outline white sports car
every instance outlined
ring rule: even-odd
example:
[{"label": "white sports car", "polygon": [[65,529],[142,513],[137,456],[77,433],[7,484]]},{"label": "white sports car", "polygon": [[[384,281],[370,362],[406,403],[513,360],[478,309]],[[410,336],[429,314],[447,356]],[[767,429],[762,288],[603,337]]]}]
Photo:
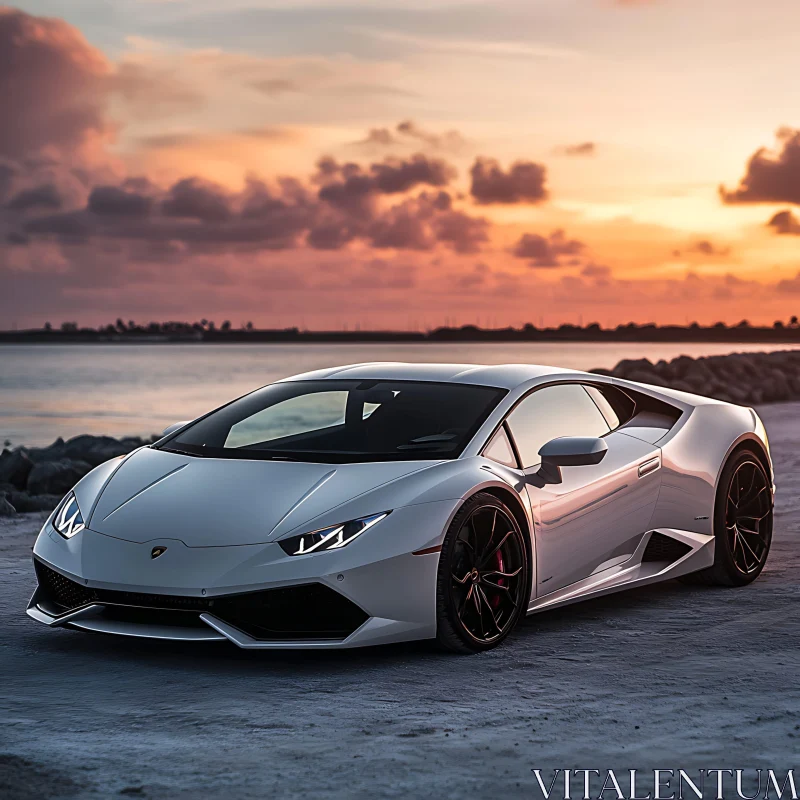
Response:
[{"label": "white sports car", "polygon": [[172,640],[227,640],[243,648],[342,648],[430,638],[457,652],[485,651],[504,640],[521,616],[633,586],[679,577],[709,584],[743,586],[756,578],[765,564],[771,543],[774,484],[767,436],[756,411],[697,396],[588,373],[531,365],[496,366],[375,363],[327,369],[292,377],[248,394],[194,421],[170,427],[160,441],[98,467],[79,482],[47,520],[33,548],[38,584],[27,613],[48,626]]}]

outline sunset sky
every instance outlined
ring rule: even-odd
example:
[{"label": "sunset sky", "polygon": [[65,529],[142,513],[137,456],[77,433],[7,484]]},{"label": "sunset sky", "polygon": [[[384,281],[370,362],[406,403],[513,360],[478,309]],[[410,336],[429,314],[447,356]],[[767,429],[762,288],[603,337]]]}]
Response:
[{"label": "sunset sky", "polygon": [[297,0],[32,0],[0,11],[0,328],[74,320],[90,326],[114,320],[223,319],[266,327],[343,328],[428,328],[443,324],[685,322],[771,323],[800,311],[800,2],[787,0]]}]

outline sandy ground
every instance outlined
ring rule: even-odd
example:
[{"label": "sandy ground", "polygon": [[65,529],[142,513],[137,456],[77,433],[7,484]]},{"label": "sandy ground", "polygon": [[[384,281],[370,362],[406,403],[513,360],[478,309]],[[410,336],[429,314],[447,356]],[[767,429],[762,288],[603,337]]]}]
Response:
[{"label": "sandy ground", "polygon": [[740,590],[692,588],[672,582],[528,618],[511,641],[496,651],[473,657],[444,656],[423,645],[384,647],[349,653],[244,653],[226,644],[190,645],[146,643],[69,631],[50,631],[28,619],[23,611],[34,584],[29,551],[42,516],[23,516],[0,526],[0,796],[6,800],[65,797],[240,798],[297,795],[321,797],[517,796],[538,797],[531,768],[796,768],[800,743],[800,626],[798,574],[800,559],[800,403],[762,408],[776,462],[779,489],[773,552],[760,580]]}]

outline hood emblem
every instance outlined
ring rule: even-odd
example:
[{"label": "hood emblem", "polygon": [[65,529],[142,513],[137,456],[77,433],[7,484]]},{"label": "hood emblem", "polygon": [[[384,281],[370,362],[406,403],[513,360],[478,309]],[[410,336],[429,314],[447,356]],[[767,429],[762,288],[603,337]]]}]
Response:
[{"label": "hood emblem", "polygon": [[167,549],[167,547],[162,546],[158,546],[151,549],[151,559],[155,559],[161,556]]}]

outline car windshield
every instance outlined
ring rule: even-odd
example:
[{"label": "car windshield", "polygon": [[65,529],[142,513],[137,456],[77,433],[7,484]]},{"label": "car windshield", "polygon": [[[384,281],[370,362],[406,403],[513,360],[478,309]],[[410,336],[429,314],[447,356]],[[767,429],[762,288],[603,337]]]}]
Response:
[{"label": "car windshield", "polygon": [[339,463],[402,460],[449,459],[457,457],[506,392],[495,388],[449,383],[374,380],[348,381],[323,380],[276,383],[241,398],[213,412],[167,440],[160,447],[166,451],[225,458],[274,459]]}]

